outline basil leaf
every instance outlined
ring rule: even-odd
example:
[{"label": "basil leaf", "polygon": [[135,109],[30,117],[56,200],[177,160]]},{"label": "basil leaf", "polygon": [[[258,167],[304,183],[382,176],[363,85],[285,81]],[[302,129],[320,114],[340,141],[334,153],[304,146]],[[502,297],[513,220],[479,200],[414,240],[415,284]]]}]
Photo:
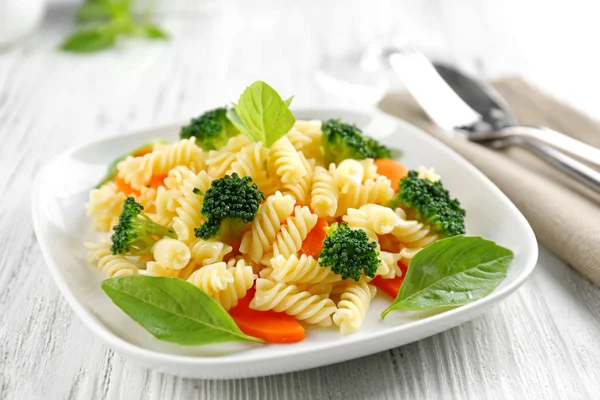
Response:
[{"label": "basil leaf", "polygon": [[184,345],[202,345],[226,342],[246,341],[264,343],[262,339],[245,335],[238,327],[226,311],[214,300],[201,290],[186,281],[175,278],[140,276],[127,276],[108,279],[103,281],[102,288],[115,304],[158,339]]},{"label": "basil leaf", "polygon": [[148,38],[155,39],[167,39],[169,38],[167,33],[157,26],[152,24],[142,24],[144,25],[139,25],[135,27],[135,34],[139,36],[144,36]]},{"label": "basil leaf", "polygon": [[263,142],[265,146],[269,147],[289,131],[295,122],[295,117],[289,109],[287,104],[273,88],[264,82],[260,81],[256,81],[245,89],[234,108],[237,117],[228,112],[228,116],[233,116],[232,123],[243,133],[253,140]]},{"label": "basil leaf", "polygon": [[382,314],[383,319],[391,310],[422,310],[439,307],[448,307],[464,305],[482,298],[489,294],[505,279],[508,268],[514,257],[512,251],[480,237],[455,236],[435,242],[417,253],[410,263],[407,273],[397,297],[393,302]]},{"label": "basil leaf", "polygon": [[292,96],[291,96],[287,99],[284,101],[287,107],[289,107],[291,104],[294,98],[293,94]]},{"label": "basil leaf", "polygon": [[104,2],[99,2],[95,1],[93,2],[87,2],[81,5],[78,9],[75,15],[75,20],[80,23],[91,22],[102,22],[107,20],[111,18],[111,9],[108,3]]},{"label": "basil leaf", "polygon": [[74,52],[92,52],[108,48],[113,47],[116,41],[116,33],[110,29],[106,29],[103,27],[97,27],[95,28],[85,29],[75,32],[70,36],[61,44],[60,48],[65,51]]}]

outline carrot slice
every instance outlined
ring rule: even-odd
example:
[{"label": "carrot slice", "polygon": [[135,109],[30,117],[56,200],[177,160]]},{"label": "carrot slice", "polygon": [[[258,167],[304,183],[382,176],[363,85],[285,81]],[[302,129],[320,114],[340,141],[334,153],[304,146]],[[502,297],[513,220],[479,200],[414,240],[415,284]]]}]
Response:
[{"label": "carrot slice", "polygon": [[303,326],[297,322],[294,317],[286,314],[273,311],[260,311],[254,310],[249,307],[250,302],[256,292],[251,288],[243,299],[239,299],[237,306],[229,310],[229,313],[238,326],[245,334],[263,339],[270,343],[291,343],[303,340],[305,336],[305,330]]},{"label": "carrot slice", "polygon": [[370,283],[377,287],[390,296],[395,299],[397,297],[407,271],[407,267],[403,263],[397,262],[403,274],[392,279],[385,279],[380,276],[375,277]]},{"label": "carrot slice", "polygon": [[147,186],[157,189],[158,189],[159,186],[164,186],[164,180],[169,175],[165,174],[158,174],[152,176]]},{"label": "carrot slice", "polygon": [[312,256],[313,258],[317,258],[322,249],[323,243],[326,237],[326,232],[325,234],[324,228],[328,226],[328,224],[326,220],[320,217],[313,229],[309,232],[307,236],[303,242],[300,250],[300,254],[304,254],[308,256]]},{"label": "carrot slice", "polygon": [[115,175],[115,182],[118,191],[123,193],[127,196],[132,195],[140,195],[139,191],[138,191],[134,189],[121,178],[117,175],[116,177]]},{"label": "carrot slice", "polygon": [[377,167],[377,173],[385,176],[390,179],[393,188],[397,193],[400,180],[408,175],[408,169],[402,164],[396,161],[389,159],[376,159],[374,163]]},{"label": "carrot slice", "polygon": [[370,283],[372,284],[390,296],[395,299],[397,296],[403,281],[403,277],[396,277],[392,279],[385,279],[380,276],[376,276]]},{"label": "carrot slice", "polygon": [[145,155],[153,152],[153,148],[151,147],[149,148],[145,148],[139,151],[132,154],[133,157],[141,157]]}]

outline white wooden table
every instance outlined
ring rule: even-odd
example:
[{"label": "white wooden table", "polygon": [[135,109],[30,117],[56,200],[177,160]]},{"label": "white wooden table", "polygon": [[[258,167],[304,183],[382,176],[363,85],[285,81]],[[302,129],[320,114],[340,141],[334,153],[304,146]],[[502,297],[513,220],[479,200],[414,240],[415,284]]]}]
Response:
[{"label": "white wooden table", "polygon": [[[543,248],[538,266],[530,280],[519,291],[487,315],[436,336],[392,350],[336,365],[271,377],[226,381],[187,380],[145,369],[106,348],[75,317],[50,278],[37,245],[30,217],[30,184],[41,165],[68,146],[80,144],[97,137],[187,119],[205,109],[235,99],[245,85],[259,78],[269,82],[286,96],[296,94],[295,105],[352,105],[348,99],[337,99],[325,94],[314,81],[313,72],[323,54],[343,51],[398,23],[416,44],[441,44],[455,57],[477,66],[488,74],[516,70],[548,90],[589,111],[598,111],[593,81],[586,81],[594,71],[594,59],[569,81],[553,79],[563,66],[560,60],[545,65],[553,56],[542,51],[551,45],[536,40],[542,33],[507,27],[507,15],[518,6],[518,1],[503,2],[503,14],[493,2],[441,1],[435,4],[392,5],[392,1],[369,2],[315,1],[298,2],[230,2],[180,3],[181,10],[169,10],[164,24],[174,37],[167,43],[130,42],[113,51],[87,56],[66,55],[55,50],[56,43],[70,30],[71,5],[53,5],[41,30],[28,40],[0,54],[0,399],[99,399],[238,398],[271,399],[455,398],[490,399],[583,399],[600,397],[600,291]],[[481,32],[476,38],[465,37],[464,14],[483,18],[473,26]],[[541,27],[550,27],[547,19],[562,13],[562,8],[543,3],[548,13]],[[571,29],[562,29],[576,35],[582,29],[575,20]],[[545,38],[560,38],[550,28]],[[523,12],[534,13],[536,2]],[[581,12],[585,25],[587,12]],[[520,13],[516,20],[527,20]]]}]

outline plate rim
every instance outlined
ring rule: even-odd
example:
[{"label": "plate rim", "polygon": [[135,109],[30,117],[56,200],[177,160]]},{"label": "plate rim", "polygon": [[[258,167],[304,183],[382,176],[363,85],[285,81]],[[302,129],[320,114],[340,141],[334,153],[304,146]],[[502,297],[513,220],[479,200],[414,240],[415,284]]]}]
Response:
[{"label": "plate rim", "polygon": [[[524,228],[524,240],[530,249],[521,273],[508,285],[475,302],[413,322],[409,325],[399,325],[352,340],[320,343],[307,350],[300,348],[292,349],[284,354],[255,354],[250,357],[244,355],[244,351],[222,356],[201,356],[166,353],[142,347],[127,341],[112,332],[79,301],[63,278],[60,269],[50,253],[50,243],[46,240],[40,240],[41,224],[41,209],[38,205],[42,179],[49,167],[68,155],[88,147],[119,138],[141,135],[148,132],[179,128],[181,124],[172,123],[153,127],[142,128],[122,134],[117,134],[95,139],[67,149],[54,157],[41,167],[34,181],[31,196],[31,211],[34,229],[41,253],[55,283],[71,308],[82,321],[86,327],[97,335],[110,347],[119,352],[154,363],[163,362],[167,365],[176,365],[186,367],[222,367],[234,363],[239,366],[264,361],[276,362],[293,357],[310,357],[324,351],[333,352],[340,348],[350,345],[355,347],[354,351],[333,360],[323,359],[302,368],[281,368],[280,373],[332,364],[368,355],[391,348],[385,340],[379,340],[383,345],[377,350],[361,344],[378,340],[396,334],[400,331],[418,329],[423,325],[432,323],[442,325],[444,321],[456,319],[455,315],[468,314],[473,315],[460,323],[448,323],[453,327],[469,320],[482,313],[514,292],[526,281],[535,268],[539,252],[536,238],[530,225],[523,215],[507,196],[488,178],[470,162],[440,140],[402,119],[382,112],[376,109],[361,109],[349,107],[306,107],[293,110],[299,113],[308,114],[314,112],[331,114],[344,113],[365,114],[375,118],[391,120],[405,130],[412,131],[422,137],[426,142],[435,143],[456,158],[461,160],[463,166],[480,177],[494,194],[502,199],[508,206]],[[267,375],[258,368],[251,373],[237,374],[246,377]],[[449,329],[444,327],[440,332]]]}]

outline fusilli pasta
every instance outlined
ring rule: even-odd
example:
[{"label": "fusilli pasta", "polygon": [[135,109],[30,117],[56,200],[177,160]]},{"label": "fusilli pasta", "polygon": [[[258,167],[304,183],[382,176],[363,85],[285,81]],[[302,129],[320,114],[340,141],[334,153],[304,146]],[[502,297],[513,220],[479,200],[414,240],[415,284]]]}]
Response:
[{"label": "fusilli pasta", "polygon": [[119,177],[132,186],[134,189],[139,190],[149,182],[153,175],[166,174],[173,168],[179,165],[193,166],[196,170],[200,170],[204,168],[204,156],[203,152],[195,143],[195,137],[189,139],[183,139],[171,145],[166,146],[140,157],[128,157],[117,165]]},{"label": "fusilli pasta", "polygon": [[313,183],[311,191],[311,207],[318,216],[323,217],[333,217],[337,210],[339,195],[337,187],[333,181],[333,175],[335,171],[335,167],[332,163],[329,170],[316,165],[313,177]]},{"label": "fusilli pasta", "polygon": [[155,260],[160,264],[166,268],[177,270],[180,270],[186,267],[191,258],[191,252],[187,245],[180,241],[169,238],[163,238],[154,245],[152,250]]},{"label": "fusilli pasta", "polygon": [[272,310],[294,316],[299,320],[311,324],[316,324],[322,326],[327,326],[331,325],[331,315],[335,312],[336,308],[335,303],[324,294],[313,294],[308,291],[301,291],[294,285],[288,285],[282,282],[276,282],[266,279],[258,278],[256,281],[256,293],[250,304],[250,308],[261,311]]},{"label": "fusilli pasta", "polygon": [[318,216],[311,213],[310,209],[307,207],[296,206],[294,210],[294,215],[286,219],[286,223],[281,225],[281,229],[277,234],[273,246],[273,255],[280,255],[287,257],[298,252],[300,249],[304,240],[317,223]]},{"label": "fusilli pasta", "polygon": [[138,267],[126,257],[122,255],[113,255],[111,249],[111,242],[106,242],[94,243],[86,242],[84,245],[89,249],[88,258],[88,262],[98,267],[104,274],[106,278],[136,275],[138,274]]},{"label": "fusilli pasta", "polygon": [[341,296],[341,299],[337,305],[337,309],[333,315],[333,322],[340,327],[341,334],[346,334],[353,333],[361,327],[364,321],[371,299],[376,295],[376,288],[361,280],[361,281],[348,284]]},{"label": "fusilli pasta", "polygon": [[89,199],[85,206],[87,213],[92,219],[92,229],[96,231],[107,231],[118,222],[118,218],[122,210],[123,203],[126,197],[122,192],[117,191],[117,187],[114,182],[110,182],[97,189],[92,190],[89,195]]},{"label": "fusilli pasta", "polygon": [[255,218],[251,225],[251,230],[244,234],[240,246],[240,252],[243,254],[248,254],[253,261],[257,263],[261,261],[263,255],[269,251],[271,244],[275,239],[277,234],[280,230],[281,224],[292,212],[294,207],[295,201],[293,197],[276,192],[275,195],[269,196],[263,204],[261,205]]}]

